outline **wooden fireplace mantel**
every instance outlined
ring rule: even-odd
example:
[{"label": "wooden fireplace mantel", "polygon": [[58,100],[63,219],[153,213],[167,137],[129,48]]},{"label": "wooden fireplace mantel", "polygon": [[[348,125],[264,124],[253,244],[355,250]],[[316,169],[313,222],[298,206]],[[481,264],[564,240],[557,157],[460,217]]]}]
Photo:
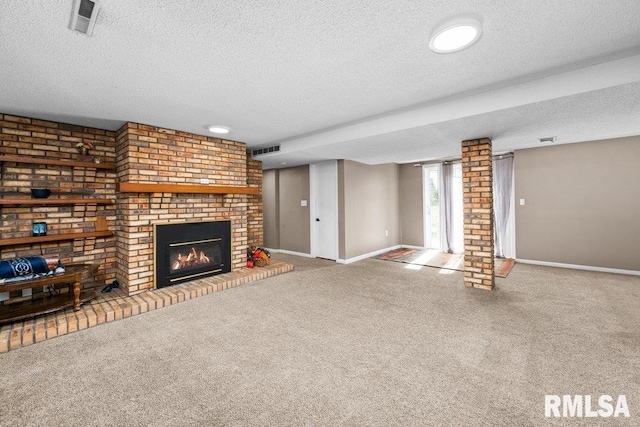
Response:
[{"label": "wooden fireplace mantel", "polygon": [[116,191],[123,193],[182,193],[205,194],[260,194],[260,189],[255,187],[227,186],[194,185],[182,184],[150,184],[140,183],[120,182]]}]

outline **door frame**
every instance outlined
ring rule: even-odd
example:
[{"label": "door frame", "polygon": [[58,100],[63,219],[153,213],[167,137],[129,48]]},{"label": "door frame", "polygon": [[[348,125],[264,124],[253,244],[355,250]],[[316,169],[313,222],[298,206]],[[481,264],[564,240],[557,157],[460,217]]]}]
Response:
[{"label": "door frame", "polygon": [[338,169],[337,160],[322,162],[309,165],[310,195],[310,236],[310,254],[313,258],[317,257],[318,228],[316,224],[317,213],[316,208],[318,204],[318,194],[317,187],[319,183],[317,176],[317,166],[332,164],[334,168],[335,178],[334,196],[336,209],[334,214],[335,218],[336,231],[335,238],[335,260],[339,260],[339,234],[338,193]]}]

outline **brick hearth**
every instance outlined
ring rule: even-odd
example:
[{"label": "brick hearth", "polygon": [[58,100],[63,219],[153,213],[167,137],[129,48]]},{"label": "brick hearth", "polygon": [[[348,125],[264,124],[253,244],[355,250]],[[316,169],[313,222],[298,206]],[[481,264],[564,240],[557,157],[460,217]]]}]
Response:
[{"label": "brick hearth", "polygon": [[41,316],[22,322],[0,326],[0,354],[53,338],[121,319],[141,314],[216,292],[288,272],[293,270],[293,265],[272,260],[269,266],[251,269],[244,268],[229,273],[133,295],[128,295],[127,290],[117,289],[81,306],[81,311],[75,312],[71,309],[62,310],[45,316]]}]

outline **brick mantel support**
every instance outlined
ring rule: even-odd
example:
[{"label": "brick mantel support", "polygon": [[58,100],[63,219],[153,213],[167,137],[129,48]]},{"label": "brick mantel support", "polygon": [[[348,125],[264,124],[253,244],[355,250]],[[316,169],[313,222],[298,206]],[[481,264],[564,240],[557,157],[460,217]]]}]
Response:
[{"label": "brick mantel support", "polygon": [[462,146],[463,205],[464,213],[464,240],[465,244],[464,259],[464,286],[492,290],[494,286],[494,221],[493,200],[492,145],[490,139],[482,138],[482,139],[463,141]]}]

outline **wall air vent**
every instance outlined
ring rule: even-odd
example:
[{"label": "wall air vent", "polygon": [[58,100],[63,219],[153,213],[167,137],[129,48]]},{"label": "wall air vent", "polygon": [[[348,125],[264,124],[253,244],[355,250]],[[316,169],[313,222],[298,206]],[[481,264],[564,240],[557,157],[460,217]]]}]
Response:
[{"label": "wall air vent", "polygon": [[74,0],[74,3],[69,28],[75,31],[91,36],[95,25],[99,7],[99,0]]},{"label": "wall air vent", "polygon": [[281,151],[280,150],[280,145],[275,145],[277,146],[274,146],[262,148],[252,150],[252,157],[259,156],[257,155],[262,155],[277,152]]}]

